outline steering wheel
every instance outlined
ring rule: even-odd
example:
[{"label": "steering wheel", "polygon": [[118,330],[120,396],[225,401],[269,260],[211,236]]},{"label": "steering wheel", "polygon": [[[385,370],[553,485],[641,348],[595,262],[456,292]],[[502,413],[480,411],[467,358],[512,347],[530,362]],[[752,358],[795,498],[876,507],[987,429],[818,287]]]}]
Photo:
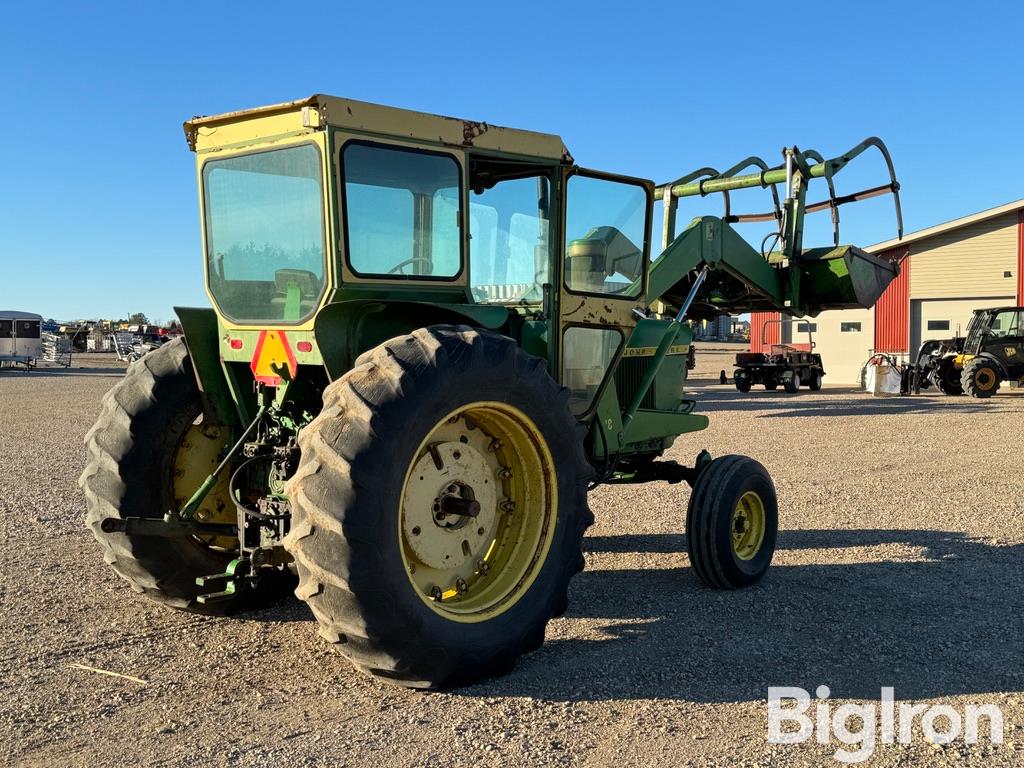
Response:
[{"label": "steering wheel", "polygon": [[397,264],[387,272],[390,274],[400,274],[405,275],[404,268],[419,263],[424,263],[429,267],[432,263],[429,258],[420,256],[407,259]]}]

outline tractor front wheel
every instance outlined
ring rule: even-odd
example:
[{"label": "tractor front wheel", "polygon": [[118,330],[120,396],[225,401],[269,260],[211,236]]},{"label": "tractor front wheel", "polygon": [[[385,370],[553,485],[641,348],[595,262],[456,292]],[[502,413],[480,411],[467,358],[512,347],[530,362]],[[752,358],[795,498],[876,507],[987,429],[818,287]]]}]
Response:
[{"label": "tractor front wheel", "polygon": [[808,386],[811,391],[820,391],[823,384],[823,373],[819,370],[812,371],[812,375]]},{"label": "tractor front wheel", "polygon": [[949,396],[959,396],[963,394],[964,390],[962,382],[961,373],[956,367],[952,357],[942,360],[932,374],[932,379],[938,390],[943,394]]},{"label": "tractor front wheel", "polygon": [[982,357],[977,357],[970,360],[964,368],[961,379],[961,384],[963,392],[975,398],[987,399],[993,396],[999,388],[1002,379],[999,369],[992,360]]},{"label": "tractor front wheel", "polygon": [[569,579],[583,567],[581,536],[593,519],[585,500],[591,471],[583,450],[584,428],[568,410],[568,392],[548,375],[544,361],[523,352],[510,338],[461,326],[435,326],[392,339],[360,356],[352,370],[325,389],[323,412],[300,433],[301,462],[288,487],[293,518],[285,545],[294,557],[301,581],[295,593],[310,606],[325,637],[360,670],[407,686],[427,688],[464,684],[510,671],[519,656],[541,646],[548,621],[566,611]]},{"label": "tractor front wheel", "polygon": [[785,392],[792,394],[798,392],[800,385],[800,378],[798,372],[794,371],[791,377],[784,379],[783,384]]},{"label": "tractor front wheel", "polygon": [[714,460],[700,472],[691,495],[687,513],[686,528],[688,552],[692,566],[699,579],[709,587],[721,589],[736,589],[756,583],[764,576],[771,562],[775,547],[778,524],[778,512],[776,492],[768,471],[758,462],[746,456],[728,455]]},{"label": "tractor front wheel", "polygon": [[748,393],[751,389],[751,383],[749,378],[736,376],[734,379],[736,389],[742,393]]}]

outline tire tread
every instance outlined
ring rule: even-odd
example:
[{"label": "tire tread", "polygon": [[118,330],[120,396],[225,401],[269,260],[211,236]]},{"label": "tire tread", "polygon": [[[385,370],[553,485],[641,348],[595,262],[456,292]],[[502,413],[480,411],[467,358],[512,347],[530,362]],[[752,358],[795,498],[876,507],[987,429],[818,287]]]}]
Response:
[{"label": "tire tread", "polygon": [[[569,579],[582,568],[582,536],[594,519],[586,500],[586,490],[592,471],[583,451],[584,425],[577,423],[575,473],[578,478],[576,528],[571,540],[572,556],[564,557],[556,589],[546,596],[543,622],[504,644],[490,658],[475,660],[472,672],[460,674],[455,660],[434,648],[408,642],[408,618],[399,614],[383,594],[379,600],[370,600],[377,568],[384,558],[345,518],[345,512],[363,488],[373,488],[374,469],[359,458],[381,431],[395,428],[385,422],[382,406],[415,390],[415,379],[468,354],[474,366],[514,365],[517,378],[547,375],[544,361],[528,356],[509,338],[463,326],[433,326],[394,338],[360,355],[353,369],[327,387],[323,393],[324,409],[301,433],[302,463],[285,490],[293,503],[292,529],[284,543],[295,559],[300,581],[295,593],[310,606],[324,636],[361,671],[411,687],[431,688],[504,674],[513,667],[518,657],[543,643],[545,623],[566,611]],[[561,387],[559,402],[567,402],[568,392]],[[313,462],[316,471],[304,471]]]}]

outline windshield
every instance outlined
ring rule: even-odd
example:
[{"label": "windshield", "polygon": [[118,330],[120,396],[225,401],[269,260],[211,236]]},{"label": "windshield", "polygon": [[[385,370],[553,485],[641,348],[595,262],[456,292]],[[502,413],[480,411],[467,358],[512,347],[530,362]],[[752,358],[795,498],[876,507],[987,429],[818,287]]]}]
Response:
[{"label": "windshield", "polygon": [[218,307],[230,319],[241,322],[300,321],[314,312],[324,289],[325,252],[320,153],[314,145],[304,145],[210,161],[203,166],[203,180],[209,286]]},{"label": "windshield", "polygon": [[990,335],[994,338],[1000,338],[1017,337],[1021,335],[1022,319],[1023,312],[1014,310],[1004,310],[994,314],[990,324]]},{"label": "windshield", "polygon": [[990,313],[986,311],[981,311],[974,314],[968,323],[965,343],[968,347],[977,346],[988,327],[988,320]]}]

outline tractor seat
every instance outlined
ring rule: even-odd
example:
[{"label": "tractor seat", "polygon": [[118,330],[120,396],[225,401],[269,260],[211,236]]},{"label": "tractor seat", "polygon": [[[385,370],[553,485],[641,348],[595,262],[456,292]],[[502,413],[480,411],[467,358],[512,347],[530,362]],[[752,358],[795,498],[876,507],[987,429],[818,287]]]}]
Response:
[{"label": "tractor seat", "polygon": [[322,284],[321,278],[311,271],[296,269],[280,269],[275,272],[274,285],[274,294],[271,299],[271,305],[275,310],[275,314],[286,320],[297,320],[309,313],[316,305]]}]

